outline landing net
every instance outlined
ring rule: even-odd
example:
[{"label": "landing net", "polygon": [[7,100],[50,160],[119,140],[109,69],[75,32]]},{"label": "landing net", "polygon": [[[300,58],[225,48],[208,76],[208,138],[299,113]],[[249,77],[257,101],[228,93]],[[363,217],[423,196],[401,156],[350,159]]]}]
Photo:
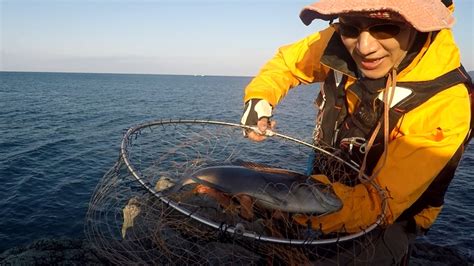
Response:
[{"label": "landing net", "polygon": [[340,232],[325,234],[311,227],[297,224],[288,213],[265,210],[255,206],[253,217],[246,217],[237,199],[231,198],[228,204],[224,205],[205,193],[199,193],[195,183],[175,189],[169,183],[178,183],[203,167],[219,165],[231,165],[242,162],[251,162],[303,173],[308,172],[308,155],[315,152],[315,162],[327,177],[357,175],[358,167],[320,148],[294,138],[277,133],[265,141],[258,143],[252,142],[242,136],[242,129],[250,129],[243,125],[214,121],[192,120],[159,120],[131,127],[124,135],[118,162],[105,174],[93,193],[87,214],[85,230],[86,236],[100,256],[115,264],[215,264],[228,263],[249,264],[272,263],[305,263],[317,261],[337,262],[344,258],[359,257],[362,252],[367,260],[372,256],[373,248],[371,238],[366,236],[382,222],[383,216],[373,225],[355,234],[347,234],[342,227]]}]

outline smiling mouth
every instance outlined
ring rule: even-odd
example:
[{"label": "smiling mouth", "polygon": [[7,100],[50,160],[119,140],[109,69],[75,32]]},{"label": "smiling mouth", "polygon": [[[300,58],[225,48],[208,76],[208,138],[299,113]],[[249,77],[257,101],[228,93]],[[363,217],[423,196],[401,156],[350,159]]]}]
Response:
[{"label": "smiling mouth", "polygon": [[383,59],[384,58],[379,58],[377,59],[362,59],[361,62],[361,67],[364,69],[369,70],[373,70],[375,69],[382,63]]}]

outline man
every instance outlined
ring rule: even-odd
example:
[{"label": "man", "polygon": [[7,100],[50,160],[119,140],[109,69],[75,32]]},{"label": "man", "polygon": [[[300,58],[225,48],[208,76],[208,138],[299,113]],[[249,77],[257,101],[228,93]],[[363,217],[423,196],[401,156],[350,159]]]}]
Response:
[{"label": "man", "polygon": [[265,140],[265,130],[273,129],[272,111],[291,88],[303,84],[323,82],[317,101],[319,109],[314,136],[314,143],[359,164],[361,173],[348,180],[342,180],[337,177],[321,175],[325,171],[316,166],[313,172],[316,179],[329,183],[345,205],[340,211],[320,217],[294,216],[295,221],[304,225],[309,223],[326,233],[339,232],[359,232],[374,223],[383,215],[384,223],[374,236],[375,255],[355,255],[347,260],[380,264],[400,264],[408,252],[408,245],[417,234],[428,231],[442,208],[444,195],[470,137],[472,115],[470,93],[473,85],[461,65],[459,52],[450,29],[455,22],[451,12],[454,8],[450,1],[430,0],[322,0],[304,8],[299,17],[307,26],[315,19],[330,20],[330,26],[293,44],[282,47],[245,89],[245,109],[241,123],[258,127],[258,132],[246,132],[247,137],[256,141]]}]

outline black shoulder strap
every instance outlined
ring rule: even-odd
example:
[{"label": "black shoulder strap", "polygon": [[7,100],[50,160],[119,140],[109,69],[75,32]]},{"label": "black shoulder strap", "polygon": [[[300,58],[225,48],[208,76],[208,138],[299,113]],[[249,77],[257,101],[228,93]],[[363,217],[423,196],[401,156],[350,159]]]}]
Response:
[{"label": "black shoulder strap", "polygon": [[321,87],[319,94],[315,102],[319,110],[316,126],[320,128],[316,129],[318,136],[314,138],[319,144],[323,144],[331,146],[336,134],[335,130],[338,126],[337,124],[341,119],[341,117],[345,117],[346,113],[346,106],[344,86],[348,77],[344,75],[341,81],[337,85],[334,71],[330,70],[325,81]]},{"label": "black shoulder strap", "polygon": [[[460,83],[464,83],[469,93],[471,108],[471,112],[470,131],[467,136],[464,143],[458,149],[453,156],[445,166],[438,174],[429,186],[416,202],[402,213],[398,219],[399,220],[407,219],[412,221],[412,217],[419,213],[428,206],[437,207],[444,205],[444,196],[451,181],[454,176],[457,167],[461,158],[464,149],[467,145],[472,137],[472,134],[474,122],[474,111],[473,106],[474,100],[473,95],[474,87],[471,78],[462,66],[441,77],[442,78],[452,85]],[[458,82],[454,81],[458,78]]]},{"label": "black shoulder strap", "polygon": [[[397,86],[408,88],[412,90],[412,94],[391,108],[389,112],[389,132],[392,132],[395,127],[403,116],[403,115],[424,103],[436,94],[457,84],[465,83],[471,98],[471,120],[470,127],[471,129],[466,138],[463,146],[467,145],[473,134],[474,117],[473,102],[473,86],[470,77],[462,66],[459,67],[433,80],[418,82],[398,82]],[[372,171],[383,152],[383,145],[373,146],[368,155],[368,159],[367,170],[369,174]],[[381,130],[376,138],[376,143],[383,143],[383,133]]]},{"label": "black shoulder strap", "polygon": [[472,115],[474,113],[473,104],[473,85],[470,77],[462,65],[461,66],[433,80],[417,82],[399,82],[397,85],[411,89],[413,93],[409,96],[391,108],[390,113],[390,132],[394,129],[400,118],[406,113],[421,105],[436,94],[457,84],[462,83],[466,84],[471,99],[471,124],[470,128],[472,129],[474,124],[474,118]]},{"label": "black shoulder strap", "polygon": [[[474,85],[471,80],[469,84],[467,85],[469,92],[471,108],[471,114],[470,131],[466,139],[465,144],[467,146],[472,138],[474,134]],[[468,77],[470,78],[469,75]]]}]

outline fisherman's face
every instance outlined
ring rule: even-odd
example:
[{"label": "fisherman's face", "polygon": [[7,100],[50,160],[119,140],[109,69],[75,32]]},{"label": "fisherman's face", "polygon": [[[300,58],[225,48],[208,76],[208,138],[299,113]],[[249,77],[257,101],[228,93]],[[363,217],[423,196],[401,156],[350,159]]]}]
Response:
[{"label": "fisherman's face", "polygon": [[397,67],[404,57],[411,44],[416,32],[414,29],[401,22],[392,21],[365,17],[348,16],[339,18],[340,26],[339,31],[342,41],[363,75],[368,78],[375,79],[383,77],[394,67]]}]

